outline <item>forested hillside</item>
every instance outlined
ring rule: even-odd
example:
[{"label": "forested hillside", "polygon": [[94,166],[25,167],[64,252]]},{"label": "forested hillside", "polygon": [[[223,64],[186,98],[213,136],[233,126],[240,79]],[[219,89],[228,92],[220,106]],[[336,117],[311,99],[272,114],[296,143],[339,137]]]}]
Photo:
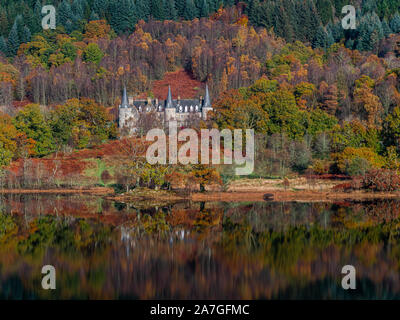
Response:
[{"label": "forested hillside", "polygon": [[[129,0],[58,0],[52,1],[30,0],[3,0],[0,9],[0,50],[9,56],[16,55],[19,44],[30,41],[31,36],[41,31],[41,8],[43,4],[51,4],[57,7],[57,25],[65,30],[69,35],[75,31],[83,32],[87,21],[105,19],[118,36],[123,33],[128,34],[135,30],[135,24],[141,20],[191,20],[212,15],[222,7],[229,7],[236,5],[240,11],[248,16],[252,25],[273,29],[276,34],[290,42],[297,40],[309,42],[315,47],[326,47],[344,39],[347,47],[360,50],[372,50],[379,41],[390,34],[400,32],[399,0],[263,0]],[[343,31],[340,20],[344,17],[341,11],[344,5],[353,4],[357,9],[358,26],[357,30]]]},{"label": "forested hillside", "polygon": [[[209,17],[184,21],[185,13],[194,1],[187,0],[174,19],[162,21],[164,16],[155,17],[155,1],[149,15],[139,16],[140,10],[126,9],[125,5],[140,7],[141,1],[118,1],[124,12],[109,9],[114,2],[110,0],[94,1],[77,0],[60,2],[58,10],[59,25],[56,30],[33,32],[34,21],[16,16],[38,6],[28,1],[8,2],[2,7],[3,35],[15,35],[3,43],[4,54],[0,59],[0,141],[1,166],[19,158],[48,156],[54,152],[88,148],[118,137],[115,123],[106,108],[114,108],[120,101],[122,87],[126,85],[130,94],[162,98],[160,87],[153,92],[153,83],[162,83],[166,75],[186,73],[182,81],[191,76],[196,87],[189,91],[198,96],[203,95],[205,82],[210,86],[215,110],[210,126],[222,128],[252,128],[262,139],[257,148],[258,161],[255,171],[260,176],[285,176],[291,172],[340,173],[351,175],[364,174],[373,168],[400,169],[400,46],[398,1],[356,1],[359,14],[357,29],[349,31],[339,27],[342,1],[285,0],[260,2],[256,0],[222,8],[219,4],[203,1],[196,4],[208,7]],[[64,14],[84,3],[80,20],[72,20]],[[135,13],[133,20],[127,19],[126,13]],[[179,79],[173,78],[174,83],[179,87]],[[287,17],[282,20],[279,13]]]}]

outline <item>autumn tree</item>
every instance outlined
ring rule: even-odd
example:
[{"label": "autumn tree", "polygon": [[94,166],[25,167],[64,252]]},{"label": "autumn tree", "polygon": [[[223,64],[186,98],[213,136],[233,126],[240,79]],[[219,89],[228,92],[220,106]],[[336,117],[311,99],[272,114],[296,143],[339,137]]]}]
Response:
[{"label": "autumn tree", "polygon": [[27,106],[19,112],[13,120],[13,124],[15,125],[16,129],[26,134],[27,138],[32,139],[35,143],[34,151],[36,156],[43,156],[47,155],[52,152],[56,149],[55,141],[50,127],[44,114],[40,109],[39,105],[32,104]]}]

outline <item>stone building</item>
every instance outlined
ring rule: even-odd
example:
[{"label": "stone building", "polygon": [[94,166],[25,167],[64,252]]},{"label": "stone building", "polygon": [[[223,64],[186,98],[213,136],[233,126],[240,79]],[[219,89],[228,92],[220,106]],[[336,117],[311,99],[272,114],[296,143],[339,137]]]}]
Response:
[{"label": "stone building", "polygon": [[128,99],[126,88],[124,88],[122,102],[119,108],[119,127],[128,129],[131,134],[135,133],[141,113],[148,112],[155,112],[165,127],[168,127],[169,121],[176,121],[179,126],[185,126],[193,119],[198,119],[207,120],[207,113],[213,110],[212,107],[208,86],[206,86],[206,90],[205,97],[200,97],[200,99],[179,99],[173,100],[170,86],[169,85],[167,99],[163,101],[156,99],[138,100]]}]

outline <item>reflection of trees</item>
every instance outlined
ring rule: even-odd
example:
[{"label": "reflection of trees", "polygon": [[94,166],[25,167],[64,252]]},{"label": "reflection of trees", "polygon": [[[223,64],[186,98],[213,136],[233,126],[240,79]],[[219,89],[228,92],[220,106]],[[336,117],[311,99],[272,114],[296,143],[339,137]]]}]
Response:
[{"label": "reflection of trees", "polygon": [[[50,298],[49,293],[40,289],[41,267],[45,264],[53,264],[59,271],[57,277],[57,291],[51,297],[84,299],[91,298],[273,298],[281,297],[294,298],[321,297],[343,298],[340,282],[340,268],[346,264],[356,265],[361,291],[359,297],[371,297],[391,298],[398,297],[400,292],[400,246],[398,202],[390,201],[351,204],[305,203],[208,204],[196,207],[192,204],[181,204],[166,208],[131,209],[133,203],[119,210],[113,205],[101,205],[97,202],[81,201],[81,207],[88,211],[102,209],[102,215],[81,216],[64,214],[64,201],[53,199],[51,203],[57,206],[58,215],[48,215],[45,203],[31,205],[30,209],[41,208],[41,213],[26,220],[24,215],[5,213],[12,210],[8,206],[0,216],[0,297],[11,298],[31,297],[36,298]],[[115,212],[124,218],[119,228],[103,219]],[[40,201],[40,198],[22,198],[20,201]],[[79,200],[68,197],[78,209]],[[18,205],[18,199],[14,198],[13,203]]]}]

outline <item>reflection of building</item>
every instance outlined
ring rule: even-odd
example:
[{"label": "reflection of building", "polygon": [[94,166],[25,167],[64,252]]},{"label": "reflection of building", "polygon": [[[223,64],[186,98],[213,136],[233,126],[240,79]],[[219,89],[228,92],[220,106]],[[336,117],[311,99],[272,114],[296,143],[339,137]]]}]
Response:
[{"label": "reflection of building", "polygon": [[171,90],[169,86],[167,99],[164,101],[149,98],[146,100],[134,100],[130,103],[127,95],[126,88],[124,88],[123,96],[121,105],[119,107],[119,128],[128,128],[130,132],[135,132],[140,114],[144,112],[156,112],[166,127],[170,121],[177,121],[178,125],[184,125],[194,117],[200,119],[207,120],[207,113],[213,110],[209,93],[208,86],[206,86],[206,93],[204,99],[201,96],[200,99],[181,99],[173,100]]}]

